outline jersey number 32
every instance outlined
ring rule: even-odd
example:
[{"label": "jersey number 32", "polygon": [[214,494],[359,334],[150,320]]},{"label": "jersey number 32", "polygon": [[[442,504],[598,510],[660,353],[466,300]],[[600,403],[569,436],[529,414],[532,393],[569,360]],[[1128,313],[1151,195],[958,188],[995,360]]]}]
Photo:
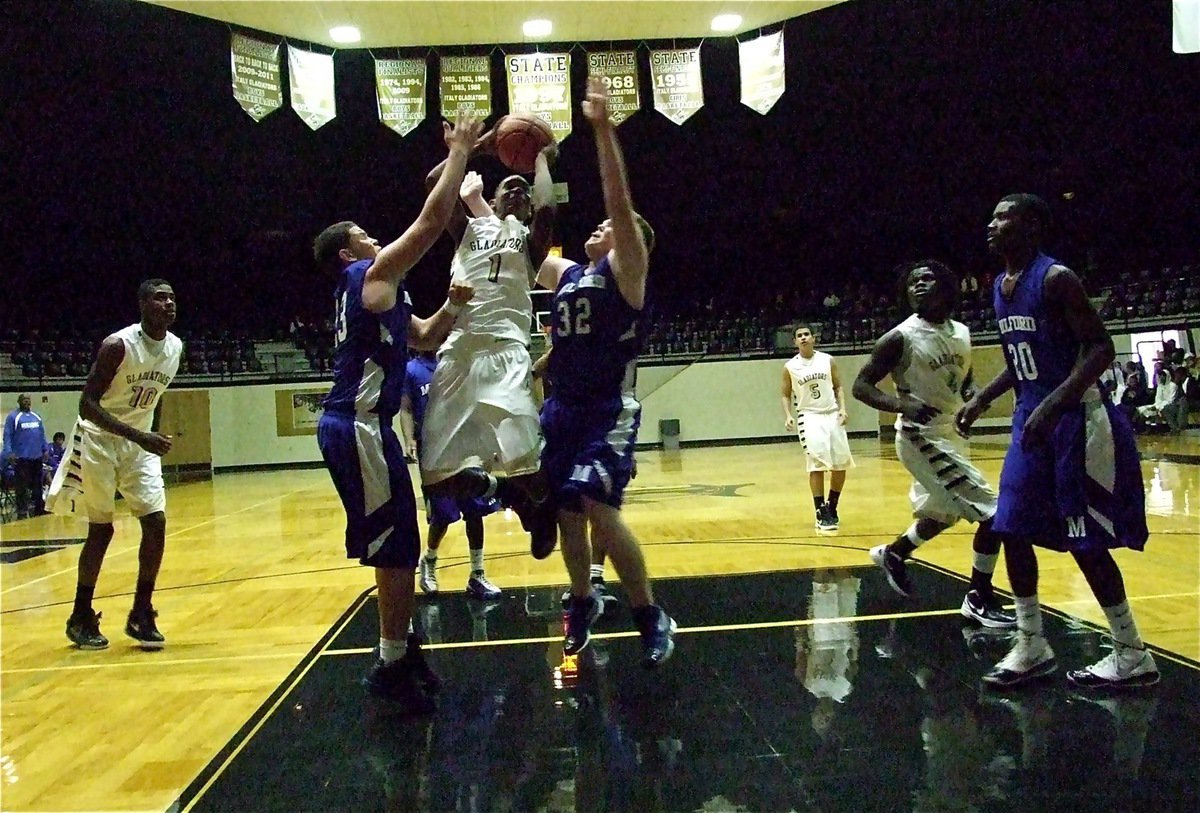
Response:
[{"label": "jersey number 32", "polygon": [[573,310],[571,301],[561,300],[556,303],[558,315],[556,326],[556,336],[565,337],[573,335],[585,335],[591,332],[589,321],[591,314],[590,299],[581,297],[575,300]]}]

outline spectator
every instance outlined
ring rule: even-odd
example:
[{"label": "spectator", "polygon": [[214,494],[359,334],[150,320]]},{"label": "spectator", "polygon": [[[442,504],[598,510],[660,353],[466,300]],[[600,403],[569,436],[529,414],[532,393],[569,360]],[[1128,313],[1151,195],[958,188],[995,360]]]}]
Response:
[{"label": "spectator", "polygon": [[46,442],[42,418],[31,410],[31,399],[26,393],[18,396],[18,409],[10,413],[5,420],[3,434],[3,457],[6,463],[11,462],[14,468],[14,480],[17,520],[44,513],[41,484],[41,469],[46,450]]},{"label": "spectator", "polygon": [[841,301],[837,294],[831,290],[823,300],[823,305],[828,315],[836,315],[838,309],[840,305]]},{"label": "spectator", "polygon": [[1191,409],[1200,408],[1200,362],[1195,355],[1190,353],[1185,356],[1183,369],[1186,369],[1186,376],[1183,382],[1183,390]]},{"label": "spectator", "polygon": [[46,460],[43,469],[43,488],[48,487],[57,469],[60,464],[65,451],[65,433],[61,432],[54,433],[52,442],[47,448]]},{"label": "spectator", "polygon": [[1164,408],[1174,401],[1178,389],[1166,370],[1160,363],[1156,363],[1156,367],[1159,371],[1158,383],[1155,389],[1155,396],[1152,404],[1138,407],[1138,412],[1142,418],[1150,421],[1166,419],[1163,413]]},{"label": "spectator", "polygon": [[[1189,378],[1186,369],[1182,367],[1176,367],[1171,369],[1171,401],[1160,408],[1160,413],[1166,422],[1171,433],[1178,433],[1187,428],[1189,407],[1188,400],[1184,392],[1184,382]],[[1159,399],[1156,397],[1156,406]]]},{"label": "spectator", "polygon": [[1137,412],[1137,408],[1150,403],[1152,398],[1146,385],[1144,373],[1139,363],[1135,360],[1131,360],[1125,364],[1125,377],[1124,388],[1118,399],[1118,407],[1132,423],[1136,424],[1140,422],[1140,417]]},{"label": "spectator", "polygon": [[978,277],[972,271],[967,271],[960,281],[960,289],[963,295],[972,295],[978,292],[980,285]]}]

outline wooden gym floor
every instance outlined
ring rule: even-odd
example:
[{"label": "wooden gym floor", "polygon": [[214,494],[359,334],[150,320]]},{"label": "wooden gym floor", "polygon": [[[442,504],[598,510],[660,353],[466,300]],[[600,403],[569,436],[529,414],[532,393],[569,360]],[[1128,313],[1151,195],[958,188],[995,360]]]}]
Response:
[{"label": "wooden gym floor", "polygon": [[[800,453],[795,444],[643,452],[625,512],[644,544],[660,597],[683,629],[675,659],[658,675],[641,674],[624,612],[577,661],[562,658],[556,600],[564,578],[560,558],[534,562],[516,519],[497,514],[487,520],[488,576],[506,590],[502,601],[482,606],[461,596],[467,573],[465,541],[456,525],[443,545],[440,597],[419,599],[418,620],[432,640],[429,658],[446,683],[434,717],[407,721],[386,704],[370,703],[357,683],[377,638],[370,572],[342,558],[342,509],[321,469],[223,475],[170,489],[167,552],[156,598],[167,649],[143,653],[121,634],[136,575],[137,522],[123,517],[108,555],[96,596],[109,651],[73,651],[62,632],[73,595],[82,523],[47,516],[0,526],[0,806],[5,811],[196,810],[791,810],[1010,809],[1015,799],[1026,809],[1196,809],[1200,716],[1200,446],[1194,438],[1149,439],[1142,443],[1151,537],[1146,553],[1118,553],[1143,636],[1156,650],[1165,680],[1153,691],[1095,701],[1070,694],[1061,675],[1039,688],[1000,698],[978,690],[978,677],[1008,646],[957,616],[970,563],[970,527],[961,525],[923,548],[913,573],[919,595],[902,602],[867,560],[865,550],[908,526],[907,477],[887,443],[857,439],[837,536],[817,536]],[[1099,658],[1102,615],[1068,556],[1041,554],[1041,595],[1054,611],[1047,626],[1063,667],[1074,668]],[[1003,439],[986,437],[974,443],[975,458],[994,483],[1003,454]]]}]

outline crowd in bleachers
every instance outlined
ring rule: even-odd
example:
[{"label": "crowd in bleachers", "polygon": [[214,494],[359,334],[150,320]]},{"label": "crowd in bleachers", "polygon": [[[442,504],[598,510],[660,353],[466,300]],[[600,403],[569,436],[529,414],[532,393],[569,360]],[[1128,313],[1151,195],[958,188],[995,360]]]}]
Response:
[{"label": "crowd in bleachers", "polygon": [[1161,345],[1151,368],[1148,372],[1137,357],[1115,364],[1102,379],[1110,394],[1138,431],[1178,433],[1188,427],[1191,412],[1200,411],[1200,361],[1195,354],[1177,347],[1173,340],[1168,340]]}]

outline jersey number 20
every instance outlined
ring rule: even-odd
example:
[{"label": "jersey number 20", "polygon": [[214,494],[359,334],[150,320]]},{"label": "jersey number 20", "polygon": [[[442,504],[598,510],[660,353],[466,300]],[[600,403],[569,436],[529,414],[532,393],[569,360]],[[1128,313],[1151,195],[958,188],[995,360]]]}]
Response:
[{"label": "jersey number 20", "polygon": [[571,303],[562,299],[557,303],[558,317],[557,335],[564,337],[572,335],[585,335],[591,332],[589,321],[591,314],[590,300],[582,297],[576,300],[576,306],[573,321]]},{"label": "jersey number 20", "polygon": [[1038,379],[1038,372],[1031,346],[1026,342],[1007,345],[1013,369],[1018,380],[1031,381]]}]

